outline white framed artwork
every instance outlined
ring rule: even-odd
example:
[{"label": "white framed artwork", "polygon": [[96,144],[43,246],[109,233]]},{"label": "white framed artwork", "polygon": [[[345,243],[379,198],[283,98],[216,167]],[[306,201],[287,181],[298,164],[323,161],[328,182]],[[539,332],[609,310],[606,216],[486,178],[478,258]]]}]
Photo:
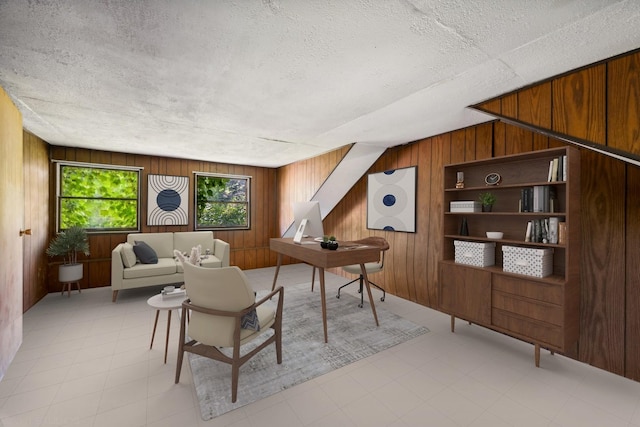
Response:
[{"label": "white framed artwork", "polygon": [[416,189],[417,167],[409,167],[396,169],[368,175],[367,200],[367,229],[406,232],[416,232]]},{"label": "white framed artwork", "polygon": [[151,226],[158,225],[188,225],[188,202],[189,178],[185,176],[153,175],[148,175],[148,200],[147,225]]}]

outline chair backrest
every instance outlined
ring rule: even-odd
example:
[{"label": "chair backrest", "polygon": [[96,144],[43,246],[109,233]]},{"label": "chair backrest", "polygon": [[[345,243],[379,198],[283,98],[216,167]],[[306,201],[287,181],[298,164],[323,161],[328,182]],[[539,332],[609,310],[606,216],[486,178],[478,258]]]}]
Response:
[{"label": "chair backrest", "polygon": [[384,264],[385,253],[390,247],[390,246],[386,239],[378,236],[371,236],[358,240],[356,240],[355,243],[371,246],[374,246],[379,248],[381,252],[381,255],[379,263],[381,269]]},{"label": "chair backrest", "polygon": [[[183,263],[185,287],[186,292],[192,304],[203,308],[233,312],[240,311],[255,304],[255,294],[244,273],[236,266],[216,268],[206,268],[193,265],[189,263]],[[233,342],[233,334],[235,326],[234,318],[214,315],[193,311],[189,323],[189,335],[198,341],[210,345],[227,346]]]}]

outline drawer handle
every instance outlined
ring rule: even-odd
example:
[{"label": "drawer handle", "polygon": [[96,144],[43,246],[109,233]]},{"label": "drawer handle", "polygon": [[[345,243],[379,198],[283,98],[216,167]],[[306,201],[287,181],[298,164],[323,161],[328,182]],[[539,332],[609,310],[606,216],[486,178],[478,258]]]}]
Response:
[{"label": "drawer handle", "polygon": [[473,258],[474,254],[473,256],[473,253],[465,253],[462,255],[466,258]]},{"label": "drawer handle", "polygon": [[529,262],[524,260],[519,260],[515,262],[516,265],[521,266],[529,266]]}]

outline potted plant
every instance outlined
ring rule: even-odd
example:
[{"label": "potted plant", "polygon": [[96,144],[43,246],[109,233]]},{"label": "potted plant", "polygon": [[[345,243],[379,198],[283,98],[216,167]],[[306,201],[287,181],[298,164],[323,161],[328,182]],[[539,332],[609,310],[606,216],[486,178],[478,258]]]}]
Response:
[{"label": "potted plant", "polygon": [[320,244],[322,248],[327,249],[328,247],[329,240],[329,236],[325,235],[324,235]]},{"label": "potted plant", "polygon": [[79,281],[83,276],[83,265],[77,261],[78,253],[81,252],[88,256],[90,254],[87,233],[83,228],[75,226],[59,233],[51,242],[46,252],[49,256],[62,256],[64,264],[59,267],[59,281],[62,283]]},{"label": "potted plant", "polygon": [[496,197],[493,193],[489,192],[484,192],[480,194],[479,198],[482,204],[483,213],[484,212],[491,212],[493,204],[496,202]]},{"label": "potted plant", "polygon": [[329,240],[327,243],[327,248],[330,250],[336,250],[338,247],[339,246],[337,241],[336,240],[335,236],[331,236],[330,235]]}]

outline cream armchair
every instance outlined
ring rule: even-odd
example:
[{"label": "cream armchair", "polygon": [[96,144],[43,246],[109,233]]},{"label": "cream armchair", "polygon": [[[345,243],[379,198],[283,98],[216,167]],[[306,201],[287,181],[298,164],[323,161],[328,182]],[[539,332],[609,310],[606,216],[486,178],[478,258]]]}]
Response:
[{"label": "cream armchair", "polygon": [[[189,298],[182,305],[180,337],[176,370],[175,383],[179,382],[182,364],[185,351],[230,364],[232,369],[232,402],[236,402],[239,371],[240,367],[252,357],[271,343],[275,342],[277,363],[282,364],[282,316],[284,289],[279,287],[258,301],[245,275],[239,268],[234,266],[213,269],[196,266],[189,263],[183,263],[186,292]],[[257,337],[271,328],[275,332],[256,348],[245,354],[241,354],[241,346]],[[219,347],[233,348],[233,353],[231,357],[220,351]],[[277,307],[271,300],[274,296],[278,296]],[[191,341],[184,342],[187,335]],[[189,309],[191,318],[186,318]]]}]

